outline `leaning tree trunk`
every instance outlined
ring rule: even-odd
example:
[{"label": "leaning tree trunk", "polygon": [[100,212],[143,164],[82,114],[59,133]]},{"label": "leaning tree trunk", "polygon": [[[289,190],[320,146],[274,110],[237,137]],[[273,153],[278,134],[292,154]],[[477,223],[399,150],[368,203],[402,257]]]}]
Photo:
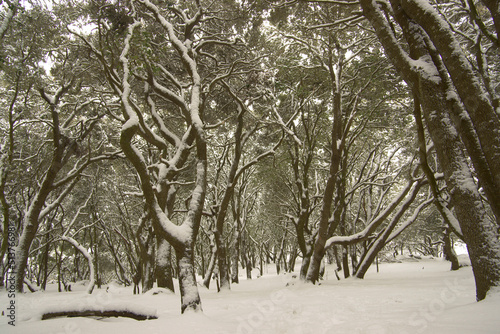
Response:
[{"label": "leaning tree trunk", "polygon": [[300,280],[305,280],[307,275],[307,273],[309,266],[311,258],[312,253],[312,249],[311,247],[309,252],[308,250],[303,256],[300,271]]},{"label": "leaning tree trunk", "polygon": [[[75,155],[77,147],[77,141],[64,140],[63,132],[70,130],[65,127],[66,121],[61,126],[61,114],[58,106],[63,95],[70,89],[71,83],[68,85],[64,85],[52,96],[48,95],[43,89],[39,90],[42,98],[48,103],[51,116],[51,128],[52,154],[50,164],[39,185],[39,189],[35,192],[29,205],[25,216],[22,222],[22,230],[18,245],[16,249],[15,261],[16,267],[15,287],[18,292],[22,292],[27,265],[31,244],[37,232],[41,220],[45,217],[53,210],[58,207],[64,199],[71,191],[78,181],[84,169],[91,163],[105,158],[101,157],[103,156],[92,158],[88,155],[80,158],[69,172],[64,177],[65,182],[55,182],[64,166],[67,164],[71,157]],[[56,193],[58,194],[49,204],[50,195]],[[90,132],[85,131],[85,135],[77,139],[82,141]]]},{"label": "leaning tree trunk", "polygon": [[[498,191],[500,184],[500,120],[489,96],[484,88],[483,81],[476,72],[468,58],[461,48],[453,30],[449,27],[448,23],[437,10],[433,9],[427,1],[398,1],[398,3],[409,17],[424,30],[430,40],[439,53],[440,59],[446,67],[446,79],[451,78],[454,87],[453,92],[458,94],[467,112],[458,130],[464,142],[474,165],[477,176],[481,183],[485,193],[490,202],[490,206],[496,216],[498,225],[500,225],[500,195]],[[500,8],[497,1],[496,10],[490,12],[500,18]],[[455,107],[453,111],[461,109],[462,105],[458,108]],[[464,122],[471,122],[470,126]],[[495,24],[499,24],[498,20]]]},{"label": "leaning tree trunk", "polygon": [[[367,271],[380,252],[386,244],[394,228],[399,224],[400,220],[414,201],[418,194],[420,189],[423,184],[421,180],[419,180],[414,185],[411,193],[403,203],[386,227],[370,245],[363,258],[355,274],[356,278],[364,278]],[[423,202],[416,208],[411,216],[407,220],[407,222],[414,222],[422,209],[431,203],[431,199]]]},{"label": "leaning tree trunk", "polygon": [[15,283],[16,291],[23,292],[25,273],[27,266],[30,248],[32,242],[35,236],[38,226],[38,214],[34,214],[35,218],[30,215],[23,220],[24,224],[22,233],[17,247],[15,253],[15,260],[16,268]]},{"label": "leaning tree trunk", "polygon": [[495,286],[500,286],[500,243],[497,228],[489,218],[483,203],[482,197],[478,190],[469,168],[467,159],[464,154],[464,148],[448,112],[449,104],[446,99],[446,92],[443,92],[443,87],[432,80],[421,79],[418,87],[423,111],[428,130],[435,145],[438,158],[444,173],[447,185],[450,193],[451,203],[455,210],[469,253],[476,283],[476,293],[478,301],[484,299],[488,291]]},{"label": "leaning tree trunk", "polygon": [[[482,201],[481,195],[478,191],[468,167],[466,158],[462,154],[462,150],[459,140],[453,141],[450,137],[456,133],[450,129],[443,129],[443,132],[434,135],[438,138],[433,139],[437,149],[440,162],[443,167],[451,198],[468,250],[475,277],[477,299],[481,300],[485,298],[488,291],[495,286],[500,286],[500,243],[496,227],[489,218]],[[442,121],[434,119],[433,115],[429,115],[428,127],[432,128],[434,124]]]}]

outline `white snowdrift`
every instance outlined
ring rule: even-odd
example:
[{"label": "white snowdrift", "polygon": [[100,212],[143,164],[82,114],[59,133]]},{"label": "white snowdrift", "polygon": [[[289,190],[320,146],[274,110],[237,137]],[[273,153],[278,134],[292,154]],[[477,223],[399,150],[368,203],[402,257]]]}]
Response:
[{"label": "white snowdrift", "polygon": [[[0,333],[121,333],[203,333],[232,334],[245,333],[268,334],[283,333],[312,334],[333,333],[338,334],[351,333],[437,333],[441,334],[474,333],[498,333],[500,326],[500,295],[495,295],[479,303],[475,302],[475,290],[471,267],[465,267],[455,272],[449,270],[450,264],[439,259],[423,259],[416,261],[404,261],[400,263],[384,263],[380,265],[380,272],[376,273],[373,265],[364,280],[352,279],[337,281],[332,267],[327,266],[325,280],[315,287],[294,281],[291,274],[277,276],[273,271],[274,267],[270,264],[261,278],[246,281],[242,276],[240,284],[233,284],[229,292],[218,293],[214,290],[200,289],[204,313],[180,315],[180,295],[168,293],[133,295],[130,287],[126,288],[115,286],[106,293],[105,289],[97,290],[91,295],[86,295],[83,286],[72,292],[58,293],[54,290],[21,295],[16,298],[16,327],[8,325],[6,316],[0,317]],[[157,320],[138,321],[127,318],[105,318],[101,320],[90,318],[59,318],[41,321],[41,314],[50,310],[65,308],[85,309],[90,306],[100,310],[113,308],[157,315]],[[6,293],[1,291],[0,307],[4,310],[8,301]]]}]

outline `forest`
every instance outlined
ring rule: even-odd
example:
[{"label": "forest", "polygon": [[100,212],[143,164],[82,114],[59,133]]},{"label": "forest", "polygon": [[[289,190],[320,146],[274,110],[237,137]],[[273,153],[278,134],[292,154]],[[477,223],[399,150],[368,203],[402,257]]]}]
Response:
[{"label": "forest", "polygon": [[81,284],[89,295],[111,284],[130,288],[130,294],[143,294],[160,287],[180,295],[180,313],[203,312],[201,290],[231,291],[243,280],[257,280],[270,268],[278,275],[294,272],[297,281],[316,286],[325,279],[325,266],[334,266],[334,283],[352,277],[363,279],[382,263],[394,262],[398,256],[445,258],[451,271],[462,271],[454,246],[465,245],[471,264],[476,301],[487,300],[500,290],[500,9],[497,0],[130,0],[0,0],[0,118],[1,288],[16,296],[43,291],[53,284],[59,292],[68,292]]}]

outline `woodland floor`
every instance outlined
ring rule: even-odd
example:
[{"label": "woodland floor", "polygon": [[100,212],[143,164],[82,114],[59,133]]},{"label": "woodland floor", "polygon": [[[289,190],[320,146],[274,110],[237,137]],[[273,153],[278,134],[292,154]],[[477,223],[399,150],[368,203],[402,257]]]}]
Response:
[{"label": "woodland floor", "polygon": [[[465,267],[456,272],[449,271],[450,264],[440,259],[425,258],[420,260],[405,259],[400,263],[382,263],[378,274],[373,266],[363,280],[356,279],[336,280],[333,266],[327,266],[324,280],[316,286],[302,284],[293,279],[292,274],[276,275],[273,266],[269,264],[263,277],[247,280],[243,278],[239,284],[233,284],[231,291],[217,293],[214,286],[210,290],[200,287],[204,313],[180,315],[180,299],[177,293],[153,293],[161,290],[157,289],[141,295],[132,295],[132,288],[113,285],[95,290],[92,295],[86,295],[84,286],[73,286],[73,292],[57,293],[54,285],[45,292],[28,293],[16,296],[16,327],[7,325],[8,318],[0,316],[0,333],[33,333],[118,334],[141,333],[146,334],[173,333],[235,334],[244,333],[294,333],[298,334],[349,333],[383,334],[428,333],[444,334],[451,333],[500,333],[500,295],[495,295],[483,302],[475,303],[475,290],[471,267]],[[71,309],[76,310],[89,308],[105,310],[112,309],[135,311],[158,316],[156,320],[139,321],[128,318],[112,318],[84,317],[41,320],[42,313]],[[0,294],[0,310],[5,310],[8,303],[7,293],[3,290]]]}]

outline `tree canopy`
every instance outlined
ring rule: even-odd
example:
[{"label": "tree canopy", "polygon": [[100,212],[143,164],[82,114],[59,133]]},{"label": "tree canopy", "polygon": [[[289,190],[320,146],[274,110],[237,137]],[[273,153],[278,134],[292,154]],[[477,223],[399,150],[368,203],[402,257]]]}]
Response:
[{"label": "tree canopy", "polygon": [[2,1],[0,16],[0,177],[2,281],[14,276],[18,292],[36,285],[44,289],[50,277],[57,277],[60,291],[71,282],[89,279],[88,292],[112,279],[145,292],[156,284],[173,290],[172,278],[178,278],[182,311],[202,309],[196,277],[208,288],[215,275],[218,289],[227,289],[238,282],[238,269],[244,268],[249,279],[253,268],[263,269],[263,263],[274,262],[278,270],[293,271],[299,258],[301,279],[315,284],[321,277],[322,262],[335,260],[345,276],[363,278],[373,261],[403,251],[453,258],[453,237],[466,243],[474,271],[478,301],[500,285],[500,201],[497,190],[500,186],[500,52],[500,12],[494,1],[364,0],[334,0],[230,1],[83,0],[79,1]]}]

